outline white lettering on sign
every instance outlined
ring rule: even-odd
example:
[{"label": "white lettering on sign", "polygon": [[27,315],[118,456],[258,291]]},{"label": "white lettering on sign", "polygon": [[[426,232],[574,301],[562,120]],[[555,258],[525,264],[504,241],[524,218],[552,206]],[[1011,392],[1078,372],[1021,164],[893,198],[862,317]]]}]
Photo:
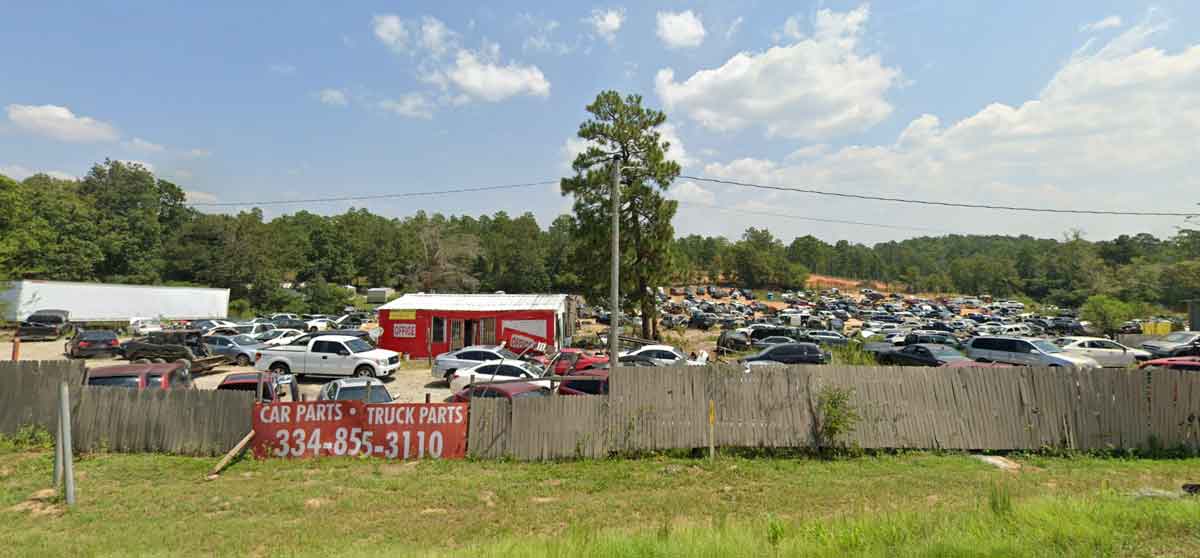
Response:
[{"label": "white lettering on sign", "polygon": [[415,323],[393,323],[393,338],[415,338],[417,330]]}]

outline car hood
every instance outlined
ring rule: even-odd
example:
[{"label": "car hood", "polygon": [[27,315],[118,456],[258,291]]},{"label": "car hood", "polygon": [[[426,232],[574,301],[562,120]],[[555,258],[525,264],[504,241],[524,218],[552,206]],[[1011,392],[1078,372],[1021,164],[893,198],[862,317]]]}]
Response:
[{"label": "car hood", "polygon": [[380,359],[388,359],[399,354],[396,352],[384,349],[375,349],[373,350],[367,351],[360,353],[354,353],[354,356],[358,358],[363,358],[379,360]]}]

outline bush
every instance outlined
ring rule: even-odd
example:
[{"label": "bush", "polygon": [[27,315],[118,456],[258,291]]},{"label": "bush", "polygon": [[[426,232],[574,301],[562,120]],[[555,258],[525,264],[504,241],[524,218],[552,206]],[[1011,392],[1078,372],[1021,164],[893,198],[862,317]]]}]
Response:
[{"label": "bush", "polygon": [[828,386],[821,389],[818,396],[817,437],[817,447],[822,448],[844,447],[844,443],[839,442],[840,438],[854,431],[861,417],[850,404],[850,398],[853,393],[853,389]]}]

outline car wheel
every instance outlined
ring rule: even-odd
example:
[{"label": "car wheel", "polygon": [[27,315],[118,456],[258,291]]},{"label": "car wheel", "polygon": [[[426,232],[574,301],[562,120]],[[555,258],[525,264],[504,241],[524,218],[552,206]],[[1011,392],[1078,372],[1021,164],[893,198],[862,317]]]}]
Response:
[{"label": "car wheel", "polygon": [[360,377],[367,378],[371,378],[375,376],[374,370],[369,366],[359,366],[355,371],[355,376]]},{"label": "car wheel", "polygon": [[456,371],[455,369],[451,369],[446,372],[443,377],[447,384],[449,384],[453,375]]},{"label": "car wheel", "polygon": [[155,358],[150,361],[153,363],[157,364],[166,363],[165,359],[159,358]]},{"label": "car wheel", "polygon": [[244,354],[239,354],[236,358],[236,362],[237,366],[246,367],[250,365],[250,360],[248,356]]},{"label": "car wheel", "polygon": [[287,375],[290,371],[289,367],[283,363],[276,363],[272,364],[269,370],[272,374],[279,375]]}]

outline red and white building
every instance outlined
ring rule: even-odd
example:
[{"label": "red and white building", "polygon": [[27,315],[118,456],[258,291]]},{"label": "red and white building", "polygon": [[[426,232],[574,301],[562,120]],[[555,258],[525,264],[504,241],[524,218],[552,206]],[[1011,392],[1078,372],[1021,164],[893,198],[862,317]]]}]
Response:
[{"label": "red and white building", "polygon": [[548,351],[569,345],[574,329],[574,314],[572,300],[566,295],[481,294],[406,294],[378,308],[378,320],[383,331],[378,341],[379,347],[403,353],[413,358],[424,358],[471,345],[496,345],[504,343],[515,352],[544,342]]}]

